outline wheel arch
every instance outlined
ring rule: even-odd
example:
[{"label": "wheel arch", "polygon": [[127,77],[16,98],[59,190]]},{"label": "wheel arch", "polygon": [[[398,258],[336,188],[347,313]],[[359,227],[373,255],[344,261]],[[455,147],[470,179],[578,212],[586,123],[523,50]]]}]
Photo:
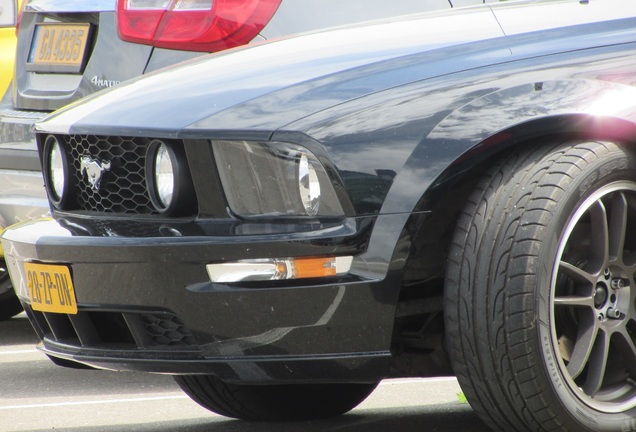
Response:
[{"label": "wheel arch", "polygon": [[[489,162],[505,152],[528,146],[538,146],[556,136],[616,141],[627,144],[636,142],[636,88],[616,82],[586,79],[561,79],[506,86],[480,96],[453,110],[433,127],[414,150],[394,180],[381,209],[381,213],[411,213],[419,221],[410,226],[412,244],[405,270],[406,276],[414,267],[421,268],[422,263],[413,263],[413,253],[423,250],[428,262],[435,261],[434,266],[442,264],[444,259],[431,259],[444,255],[454,226],[457,213],[464,205],[472,189],[473,182],[487,166]],[[434,278],[436,270],[432,269],[421,275],[426,279]]]},{"label": "wheel arch", "polygon": [[613,117],[600,118],[589,114],[569,113],[536,118],[501,130],[474,145],[454,160],[434,179],[415,205],[414,213],[426,214],[414,231],[412,246],[405,267],[406,280],[431,280],[443,274],[447,251],[458,214],[465,204],[477,180],[487,168],[490,162],[505,153],[532,146],[539,146],[556,139],[562,139],[567,137],[614,141],[636,149],[636,123],[629,119]]},{"label": "wheel arch", "polygon": [[[414,334],[423,334],[430,340],[428,332],[417,326],[426,325],[432,331],[445,333],[442,322],[432,326],[429,318],[435,314],[435,308],[442,312],[444,308],[443,295],[447,256],[459,213],[466,203],[477,181],[487,168],[490,162],[508,152],[549,143],[556,139],[577,138],[614,141],[629,146],[636,145],[636,102],[621,115],[599,116],[579,109],[557,110],[539,115],[534,115],[515,123],[505,124],[493,121],[491,130],[481,129],[479,139],[463,139],[460,135],[453,137],[448,134],[448,126],[457,121],[457,113],[453,113],[440,123],[426,138],[416,152],[438,146],[439,152],[444,141],[456,149],[461,148],[434,177],[427,179],[424,173],[419,179],[427,186],[412,207],[410,245],[403,269],[403,283],[400,290],[396,312],[396,322],[392,344],[395,353],[408,359],[409,350],[404,341]],[[399,358],[394,364],[403,374],[425,376],[432,371],[408,369],[417,362],[406,360],[407,366],[400,367]],[[435,359],[431,364],[438,365],[446,361],[443,344],[431,350]],[[413,179],[415,157],[411,158],[404,167]],[[407,177],[402,170],[393,186],[402,187],[397,183]],[[475,107],[464,107],[470,111]]]}]

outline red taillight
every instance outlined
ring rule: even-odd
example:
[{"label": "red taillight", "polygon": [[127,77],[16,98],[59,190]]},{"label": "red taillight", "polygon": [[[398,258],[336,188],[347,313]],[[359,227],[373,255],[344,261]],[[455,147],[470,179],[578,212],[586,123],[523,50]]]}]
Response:
[{"label": "red taillight", "polygon": [[117,0],[117,26],[119,35],[122,40],[164,48],[194,51],[213,52],[246,44],[256,37],[274,14],[282,0]]}]

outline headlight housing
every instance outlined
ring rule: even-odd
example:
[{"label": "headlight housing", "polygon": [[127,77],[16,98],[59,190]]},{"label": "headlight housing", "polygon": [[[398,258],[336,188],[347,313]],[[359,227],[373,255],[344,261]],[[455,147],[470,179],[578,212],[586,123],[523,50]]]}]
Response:
[{"label": "headlight housing", "polygon": [[323,217],[343,216],[344,212],[332,183],[323,166],[314,154],[305,148],[295,144],[276,142],[214,141],[213,146],[217,167],[229,205],[233,212],[243,217],[258,216],[300,216]]},{"label": "headlight housing", "polygon": [[63,144],[54,135],[50,135],[45,138],[43,149],[43,162],[46,179],[46,184],[47,192],[53,205],[57,208],[61,208],[62,204],[67,198],[70,187],[69,166]]},{"label": "headlight housing", "polygon": [[159,140],[154,140],[149,144],[146,156],[146,181],[148,185],[150,200],[158,212],[175,216],[188,213],[193,207],[196,202],[191,179],[185,154],[182,147],[171,142]]}]

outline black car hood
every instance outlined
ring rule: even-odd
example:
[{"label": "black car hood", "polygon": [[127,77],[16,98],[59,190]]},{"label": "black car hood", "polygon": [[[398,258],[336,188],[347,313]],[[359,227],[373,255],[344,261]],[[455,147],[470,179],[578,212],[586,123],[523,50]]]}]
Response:
[{"label": "black car hood", "polygon": [[[208,56],[131,81],[119,87],[101,92],[58,111],[35,126],[36,131],[49,133],[168,137],[200,137],[210,135],[210,131],[246,131],[267,134],[295,120],[344,102],[405,83],[510,59],[512,52],[502,41],[503,35],[515,33],[516,23],[525,25],[524,31],[533,30],[524,18],[526,11],[514,5],[502,8],[480,7],[426,15],[413,19],[393,19],[386,22],[306,35],[242,48]],[[594,20],[600,14],[584,9],[583,15],[562,14],[563,18],[572,20],[576,23]],[[568,2],[567,7],[582,11],[580,2]],[[615,0],[606,5],[610,10],[617,9]],[[528,7],[547,8],[554,7],[547,3]],[[564,24],[554,19],[549,26]],[[424,69],[421,64],[438,65]],[[538,22],[538,29],[546,25]]]}]

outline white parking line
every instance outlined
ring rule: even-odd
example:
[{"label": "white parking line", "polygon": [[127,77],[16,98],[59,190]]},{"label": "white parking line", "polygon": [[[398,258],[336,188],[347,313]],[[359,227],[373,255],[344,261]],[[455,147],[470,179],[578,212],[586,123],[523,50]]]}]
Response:
[{"label": "white parking line", "polygon": [[36,349],[30,349],[26,350],[22,350],[6,351],[0,351],[0,355],[8,355],[27,354],[37,353],[40,352]]},{"label": "white parking line", "polygon": [[116,403],[120,403],[141,402],[163,400],[186,399],[190,398],[186,395],[174,395],[170,396],[152,397],[117,399],[71,402],[48,403],[36,404],[30,404],[7,406],[0,407],[0,411],[4,410],[19,409],[23,409],[55,407],[69,406],[90,405],[94,405]]},{"label": "white parking line", "polygon": [[383,380],[380,384],[380,386],[387,385],[402,385],[424,383],[445,382],[452,381],[456,381],[456,377],[431,377],[429,378],[399,378],[389,379]]}]

